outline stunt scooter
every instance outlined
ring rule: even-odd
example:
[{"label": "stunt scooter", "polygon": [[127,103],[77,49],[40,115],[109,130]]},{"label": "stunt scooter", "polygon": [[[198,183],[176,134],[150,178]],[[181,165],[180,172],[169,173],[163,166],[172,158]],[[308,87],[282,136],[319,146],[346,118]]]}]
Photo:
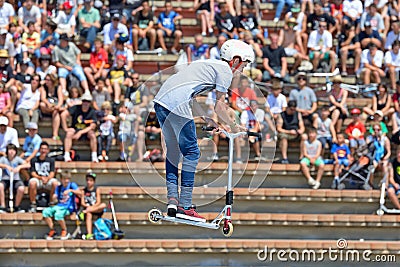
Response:
[{"label": "stunt scooter", "polygon": [[381,188],[380,201],[380,206],[378,210],[376,211],[377,215],[381,216],[385,214],[385,213],[390,214],[400,214],[400,210],[396,209],[391,209],[386,207],[385,204],[386,183],[388,182],[385,174],[385,179],[384,177],[383,181]]},{"label": "stunt scooter", "polygon": [[[260,136],[260,133],[246,132],[230,133],[224,130],[220,130],[221,133],[225,134],[229,141],[228,173],[228,180],[226,196],[226,205],[218,215],[212,222],[200,222],[182,218],[172,217],[163,214],[161,210],[156,208],[151,209],[148,213],[148,219],[153,223],[157,223],[163,221],[165,221],[184,224],[216,230],[220,228],[223,219],[223,225],[222,232],[225,237],[230,237],[233,232],[233,226],[231,218],[232,210],[233,199],[232,176],[233,153],[234,143],[234,139],[240,136]],[[211,131],[215,129],[214,127],[208,127],[202,126],[203,131]]]}]

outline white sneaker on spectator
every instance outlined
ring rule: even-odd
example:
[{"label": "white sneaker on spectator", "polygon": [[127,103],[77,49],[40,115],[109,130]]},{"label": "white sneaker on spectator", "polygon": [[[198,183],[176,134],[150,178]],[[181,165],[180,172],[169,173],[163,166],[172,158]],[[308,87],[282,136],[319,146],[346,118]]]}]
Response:
[{"label": "white sneaker on spectator", "polygon": [[308,180],[308,184],[311,186],[315,186],[317,182],[316,183],[316,179],[315,181],[311,176]]},{"label": "white sneaker on spectator", "polygon": [[64,155],[64,161],[67,162],[71,162],[72,160],[70,156],[71,155],[66,155],[68,154]]},{"label": "white sneaker on spectator", "polygon": [[279,18],[274,18],[273,22],[275,23],[275,24],[279,22]]},{"label": "white sneaker on spectator", "polygon": [[92,162],[96,163],[100,162],[99,161],[97,157],[93,157],[92,155]]},{"label": "white sneaker on spectator", "polygon": [[103,156],[101,155],[99,155],[98,158],[99,161],[102,161],[103,160]]},{"label": "white sneaker on spectator", "polygon": [[314,186],[311,187],[314,189],[319,189],[320,185],[321,185],[320,182],[316,181]]}]

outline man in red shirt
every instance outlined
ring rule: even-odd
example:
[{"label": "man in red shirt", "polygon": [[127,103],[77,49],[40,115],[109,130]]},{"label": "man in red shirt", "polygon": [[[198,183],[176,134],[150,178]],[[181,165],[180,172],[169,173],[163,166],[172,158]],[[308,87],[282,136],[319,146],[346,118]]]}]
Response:
[{"label": "man in red shirt", "polygon": [[241,76],[239,84],[239,88],[236,88],[232,90],[232,107],[235,111],[238,116],[245,110],[250,110],[250,101],[252,100],[256,100],[257,102],[257,97],[254,90],[250,88],[250,86],[248,78],[244,76]]},{"label": "man in red shirt", "polygon": [[353,120],[347,127],[345,131],[345,132],[348,136],[350,143],[351,154],[354,156],[355,150],[359,147],[365,144],[364,133],[365,135],[366,129],[364,125],[361,121],[359,115],[360,117],[361,112],[359,109],[355,108],[351,110],[351,113]]},{"label": "man in red shirt", "polygon": [[85,67],[84,70],[90,84],[90,85],[95,86],[96,84],[96,80],[101,77],[106,78],[107,74],[107,68],[109,68],[108,61],[108,55],[104,48],[103,47],[102,41],[98,39],[96,39],[94,43],[95,51],[91,53],[89,64],[90,62],[90,67]]}]

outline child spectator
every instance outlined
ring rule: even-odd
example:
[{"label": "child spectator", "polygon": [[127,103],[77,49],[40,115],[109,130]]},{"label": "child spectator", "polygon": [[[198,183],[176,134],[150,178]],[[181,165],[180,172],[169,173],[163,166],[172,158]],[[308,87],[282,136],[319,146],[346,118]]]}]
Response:
[{"label": "child spectator", "polygon": [[219,34],[223,34],[229,39],[238,39],[237,26],[237,19],[230,13],[229,12],[229,7],[226,2],[221,2],[218,4],[220,11],[220,12],[215,15],[215,22],[217,29],[218,27]]},{"label": "child spectator", "polygon": [[93,108],[96,110],[100,110],[100,108],[106,100],[107,101],[111,101],[111,97],[109,92],[105,87],[105,79],[101,78],[100,77],[97,81],[97,85],[95,86],[95,90],[92,91],[93,101]]},{"label": "child spectator", "polygon": [[383,121],[383,112],[379,110],[377,110],[374,115],[373,118],[371,125],[370,129],[369,127],[369,132],[370,134],[374,134],[373,124],[375,124],[375,123],[380,125],[382,134],[385,135],[389,134],[388,133],[388,129],[386,125]]},{"label": "child spectator", "polygon": [[[0,213],[5,212],[5,192],[7,189],[11,190],[16,191],[16,194],[14,211],[18,213],[24,213],[25,211],[20,206],[23,198],[24,192],[24,184],[20,177],[20,170],[30,167],[30,163],[25,161],[17,155],[17,147],[13,144],[8,144],[6,148],[6,156],[0,158],[0,167],[2,170],[2,177],[0,183]],[[14,188],[10,189],[10,175],[13,171],[13,184]]]},{"label": "child spectator", "polygon": [[[324,162],[321,156],[322,146],[320,142],[316,139],[317,135],[317,131],[314,127],[310,127],[308,131],[308,139],[304,142],[303,151],[303,157],[300,162],[301,167],[302,171],[305,176],[307,180],[309,185],[314,189],[318,189],[321,185],[321,181],[324,171]],[[311,176],[310,170],[310,164],[311,164],[318,168],[317,177],[315,181]]]},{"label": "child spectator", "polygon": [[118,58],[122,56],[125,58],[125,67],[126,71],[133,71],[133,65],[134,59],[132,50],[125,46],[126,40],[126,39],[120,36],[120,37],[116,39],[113,43],[112,52],[114,60],[112,67],[116,67]]},{"label": "child spectator", "polygon": [[347,169],[352,159],[351,153],[349,148],[347,144],[345,142],[345,138],[343,133],[338,133],[337,136],[337,143],[334,143],[331,150],[331,154],[333,155],[334,163],[334,180],[332,186],[333,190],[337,188],[339,176],[344,168]]},{"label": "child spectator", "polygon": [[93,231],[93,216],[100,218],[103,214],[105,207],[106,209],[106,204],[101,202],[101,198],[100,189],[96,185],[96,179],[97,175],[91,172],[86,174],[86,185],[82,193],[83,197],[81,199],[81,207],[84,208],[81,214],[80,212],[80,217],[84,217],[86,221],[86,225],[87,233],[85,237],[86,240],[94,240]]},{"label": "child spectator", "polygon": [[[120,107],[119,120],[119,126],[118,137],[120,152],[120,156],[119,161],[123,161],[127,159],[127,153],[126,149],[130,146],[134,146],[138,139],[138,132],[134,132],[134,122],[138,119],[136,115],[131,113],[129,107],[132,106],[129,102],[125,102],[125,104]],[[144,134],[145,133],[141,132],[143,136],[142,138],[144,141]]]},{"label": "child spectator", "polygon": [[317,128],[317,138],[319,142],[320,140],[322,147],[321,152],[321,156],[324,157],[324,155],[326,144],[328,144],[330,149],[332,146],[332,140],[336,140],[336,135],[335,131],[334,126],[331,119],[329,117],[330,114],[329,109],[327,106],[323,106],[321,110],[321,116],[318,116],[313,125],[316,130]]},{"label": "child spectator", "polygon": [[376,83],[381,84],[381,78],[385,77],[385,73],[382,68],[384,57],[383,51],[379,50],[376,44],[371,42],[368,46],[368,49],[364,49],[362,52],[361,61],[361,68],[360,66],[362,81],[363,79],[363,84],[371,84],[371,79]]},{"label": "child spectator", "polygon": [[352,122],[348,125],[345,131],[347,135],[350,142],[350,144],[351,154],[354,155],[357,148],[364,145],[365,143],[364,135],[366,131],[364,124],[361,121],[360,116],[361,112],[359,109],[355,108],[351,110],[352,120]]},{"label": "child spectator", "polygon": [[264,43],[264,38],[262,30],[258,23],[256,16],[250,12],[250,8],[248,4],[244,3],[241,7],[241,13],[242,14],[237,17],[238,29],[240,35],[243,35],[244,32],[250,32],[252,36],[253,39],[258,39],[263,45]]},{"label": "child spectator", "polygon": [[286,110],[287,106],[287,101],[285,96],[281,93],[282,91],[282,85],[283,85],[281,81],[275,82],[273,80],[272,89],[272,93],[268,94],[266,104],[265,102],[265,107],[267,112],[272,114],[274,120],[276,121],[280,115],[280,114]]},{"label": "child spectator", "polygon": [[38,127],[37,123],[33,122],[28,122],[26,130],[28,131],[28,135],[25,139],[23,147],[23,151],[20,155],[20,157],[24,159],[26,162],[30,162],[32,161],[30,160],[39,155],[40,144],[42,143],[42,139],[38,134]]},{"label": "child spectator", "polygon": [[112,94],[113,94],[114,100],[113,110],[115,114],[116,112],[116,107],[119,105],[120,101],[121,91],[125,92],[126,88],[130,86],[131,84],[127,70],[126,70],[124,65],[125,65],[126,58],[124,56],[121,55],[117,56],[117,65],[111,68],[109,72],[107,77],[106,84],[111,95]]},{"label": "child spectator", "polygon": [[[99,134],[97,138],[98,146],[97,144],[98,153],[98,157],[99,161],[104,161],[102,160],[108,161],[109,157],[108,156],[111,146],[112,140],[114,137],[113,128],[113,124],[117,121],[116,117],[112,115],[111,110],[111,105],[109,101],[105,101],[101,106],[101,111],[98,113],[97,118],[101,123],[99,127]],[[103,155],[103,151],[106,153]]]},{"label": "child spectator", "polygon": [[57,16],[54,20],[54,21],[57,25],[58,26],[56,32],[60,34],[67,34],[68,36],[72,36],[75,34],[76,20],[75,16],[72,12],[74,7],[72,6],[70,1],[65,1],[62,6],[63,8],[64,9],[59,11]]},{"label": "child spectator", "polygon": [[54,195],[58,182],[55,176],[55,163],[54,159],[48,157],[49,149],[49,144],[46,142],[42,142],[40,145],[39,155],[33,158],[30,162],[31,167],[30,170],[29,191],[30,204],[30,208],[29,212],[35,213],[37,208],[36,198],[37,194],[37,190],[47,190],[50,194],[49,193],[50,199]]},{"label": "child spectator", "polygon": [[239,88],[234,88],[232,91],[232,107],[235,111],[238,116],[244,111],[246,110],[250,110],[250,101],[254,100],[258,100],[254,90],[250,87],[249,79],[245,76],[240,76]]},{"label": "child spectator", "polygon": [[[332,82],[333,84],[331,92],[329,96],[330,106],[329,110],[331,113],[332,119],[332,123],[334,127],[335,132],[340,133],[344,121],[347,117],[348,112],[347,107],[347,103],[348,91],[342,88],[341,84],[343,81],[341,76],[337,75],[332,78]],[[333,142],[336,142],[335,138],[333,138]]]},{"label": "child spectator", "polygon": [[158,18],[158,27],[157,34],[158,40],[163,51],[165,53],[167,52],[167,48],[165,44],[164,38],[167,37],[174,38],[174,43],[171,49],[171,53],[176,54],[182,34],[182,31],[176,29],[176,23],[183,18],[177,13],[173,9],[171,0],[167,0],[165,3],[165,11],[161,13]]},{"label": "child spectator", "polygon": [[81,105],[82,104],[82,100],[81,99],[82,93],[80,89],[81,88],[73,87],[68,91],[70,91],[69,94],[70,97],[66,100],[67,108],[70,108],[77,105]]},{"label": "child spectator", "polygon": [[11,99],[10,94],[9,92],[5,90],[5,86],[3,82],[0,81],[0,116],[6,116],[8,119],[10,128],[11,127],[13,127],[13,119],[11,109]]},{"label": "child spectator", "polygon": [[18,134],[17,130],[15,128],[9,127],[8,128],[9,122],[8,118],[4,116],[0,116],[0,156],[5,156],[6,148],[9,143],[13,144],[17,147],[19,147]]},{"label": "child spectator", "polygon": [[40,64],[36,69],[36,73],[40,75],[42,82],[45,81],[46,76],[50,74],[57,78],[57,68],[53,65],[49,64],[51,63],[51,56],[49,55],[42,55],[40,59],[39,60],[39,64]]},{"label": "child spectator", "polygon": [[34,55],[36,50],[40,48],[40,33],[37,32],[35,28],[34,22],[30,21],[27,26],[28,26],[28,31],[24,31],[24,32],[22,35],[22,43],[25,44],[28,50],[28,52],[29,56],[30,56]]},{"label": "child spectator", "polygon": [[55,31],[57,28],[57,24],[56,24],[50,19],[48,19],[40,35],[40,51],[39,49],[35,50],[35,57],[38,58],[45,54],[47,55],[52,54],[52,52],[56,46],[58,42],[60,37],[58,33]]},{"label": "child spectator", "polygon": [[91,86],[95,86],[96,84],[96,80],[102,77],[105,78],[107,75],[108,61],[108,55],[104,48],[102,43],[100,39],[96,39],[94,42],[94,50],[90,55],[90,61],[89,59],[90,66],[84,68],[84,71]]},{"label": "child spectator", "polygon": [[396,153],[396,157],[392,159],[389,165],[389,171],[387,185],[388,186],[387,191],[388,198],[389,198],[396,209],[400,210],[400,205],[399,201],[398,196],[400,193],[400,147],[398,147]]},{"label": "child spectator", "polygon": [[50,229],[46,237],[47,240],[53,240],[57,233],[54,228],[54,223],[52,217],[60,224],[61,228],[60,240],[67,240],[70,236],[67,230],[67,226],[65,221],[65,217],[76,211],[76,205],[75,196],[81,196],[81,191],[76,183],[70,181],[71,178],[70,173],[63,173],[61,180],[61,184],[57,187],[53,196],[52,197],[52,201],[57,202],[57,204],[44,209],[42,213],[44,220]]},{"label": "child spectator", "polygon": [[154,110],[153,108],[152,110],[150,110],[149,114],[145,123],[145,132],[149,139],[150,140],[154,140],[159,139],[161,134],[162,130],[160,126]]}]

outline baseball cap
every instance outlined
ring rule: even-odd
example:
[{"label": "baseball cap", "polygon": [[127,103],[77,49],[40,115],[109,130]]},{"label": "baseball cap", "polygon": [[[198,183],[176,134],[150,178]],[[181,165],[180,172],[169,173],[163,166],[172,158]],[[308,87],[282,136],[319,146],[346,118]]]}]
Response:
[{"label": "baseball cap", "polygon": [[371,27],[371,25],[370,21],[367,21],[364,23],[364,27]]},{"label": "baseball cap", "polygon": [[92,172],[88,172],[86,175],[86,177],[90,177],[94,179],[95,181],[97,177],[96,173]]},{"label": "baseball cap", "polygon": [[38,128],[38,126],[36,122],[29,122],[27,125],[26,129],[33,129],[37,130]]},{"label": "baseball cap", "polygon": [[60,40],[64,40],[69,41],[70,40],[67,34],[63,33],[64,34],[61,34],[59,38]]},{"label": "baseball cap", "polygon": [[119,21],[121,18],[121,17],[119,13],[114,13],[112,17],[112,20],[118,19]]},{"label": "baseball cap", "polygon": [[361,112],[358,108],[354,108],[351,110],[351,114],[361,114]]},{"label": "baseball cap", "polygon": [[9,121],[7,117],[3,116],[1,116],[0,119],[0,125],[8,125]]},{"label": "baseball cap", "polygon": [[70,1],[66,1],[65,3],[64,1],[63,8],[66,9],[71,9],[74,7],[72,6]]},{"label": "baseball cap", "polygon": [[297,73],[296,78],[297,78],[301,76],[307,76],[306,72],[302,71],[301,71]]},{"label": "baseball cap", "polygon": [[87,101],[91,102],[93,99],[91,94],[86,93],[82,95],[81,100],[83,101]]},{"label": "baseball cap", "polygon": [[117,58],[117,60],[121,60],[126,61],[126,57],[123,55],[118,55]]},{"label": "baseball cap", "polygon": [[378,116],[383,117],[383,112],[380,110],[376,110],[378,111],[375,111],[374,115],[380,115]]}]

